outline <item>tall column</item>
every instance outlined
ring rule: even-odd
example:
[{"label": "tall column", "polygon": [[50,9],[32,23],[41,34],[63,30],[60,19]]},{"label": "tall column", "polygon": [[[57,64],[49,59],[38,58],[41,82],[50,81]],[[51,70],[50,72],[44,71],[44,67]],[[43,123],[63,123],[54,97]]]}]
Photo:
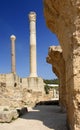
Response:
[{"label": "tall column", "polygon": [[37,68],[36,55],[36,13],[34,12],[30,12],[29,16],[30,24],[30,77],[37,77]]},{"label": "tall column", "polygon": [[13,35],[12,34],[10,38],[11,40],[11,67],[12,73],[14,73],[15,75],[16,71],[16,66],[15,53],[15,43],[16,37]]}]

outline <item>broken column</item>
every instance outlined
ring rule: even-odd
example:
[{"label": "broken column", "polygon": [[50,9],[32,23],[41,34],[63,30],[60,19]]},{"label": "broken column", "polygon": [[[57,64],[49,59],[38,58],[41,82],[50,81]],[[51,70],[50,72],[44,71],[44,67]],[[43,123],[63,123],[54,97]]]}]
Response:
[{"label": "broken column", "polygon": [[37,67],[36,56],[36,13],[35,12],[31,12],[29,13],[30,27],[30,77],[37,77],[37,68],[36,65]]},{"label": "broken column", "polygon": [[13,35],[12,34],[10,38],[11,40],[11,71],[14,75],[16,72],[16,66],[15,53],[15,43],[16,37]]}]

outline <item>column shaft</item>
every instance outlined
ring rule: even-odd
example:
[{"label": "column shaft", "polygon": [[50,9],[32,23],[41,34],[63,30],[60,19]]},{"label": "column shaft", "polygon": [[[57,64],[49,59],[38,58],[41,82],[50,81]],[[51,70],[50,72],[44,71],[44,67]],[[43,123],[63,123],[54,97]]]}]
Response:
[{"label": "column shaft", "polygon": [[30,77],[37,77],[37,64],[36,51],[36,18],[35,13],[31,13],[29,14],[30,22]]},{"label": "column shaft", "polygon": [[15,53],[15,40],[16,38],[13,34],[11,37],[11,69],[12,73],[14,73],[15,75],[16,71],[16,66]]}]

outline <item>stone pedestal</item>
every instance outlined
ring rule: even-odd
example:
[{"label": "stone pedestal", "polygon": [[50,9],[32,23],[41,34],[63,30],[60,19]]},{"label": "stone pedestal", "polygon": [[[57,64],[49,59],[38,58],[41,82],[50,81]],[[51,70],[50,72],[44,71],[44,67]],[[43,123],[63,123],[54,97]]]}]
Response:
[{"label": "stone pedestal", "polygon": [[38,77],[31,77],[27,78],[28,85],[28,89],[33,90],[31,91],[42,92],[44,93],[44,83],[42,78]]}]

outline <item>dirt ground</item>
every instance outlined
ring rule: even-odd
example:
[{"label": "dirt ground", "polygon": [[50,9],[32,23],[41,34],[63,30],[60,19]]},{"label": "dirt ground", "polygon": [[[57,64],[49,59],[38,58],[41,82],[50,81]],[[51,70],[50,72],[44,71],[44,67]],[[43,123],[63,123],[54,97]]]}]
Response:
[{"label": "dirt ground", "polygon": [[60,107],[59,106],[51,105],[42,105],[40,106],[36,106],[36,107],[32,109],[33,108],[28,108],[28,110],[29,112],[23,116],[14,121],[10,123],[5,123],[1,124],[0,122],[0,130],[67,130],[66,125],[66,114],[62,112],[61,111]]}]

